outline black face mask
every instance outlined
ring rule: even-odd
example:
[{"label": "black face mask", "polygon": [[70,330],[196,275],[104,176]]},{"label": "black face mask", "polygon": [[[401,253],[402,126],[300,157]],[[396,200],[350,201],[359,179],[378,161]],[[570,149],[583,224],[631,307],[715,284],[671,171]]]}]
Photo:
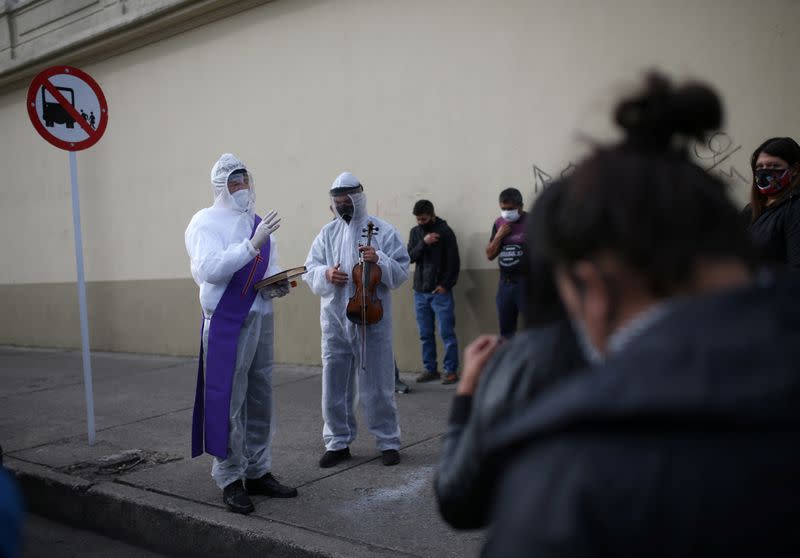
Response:
[{"label": "black face mask", "polygon": [[424,232],[429,232],[433,231],[435,224],[433,220],[430,221],[424,224],[421,224],[420,226]]},{"label": "black face mask", "polygon": [[350,204],[336,204],[336,211],[346,223],[350,222],[353,216],[354,210],[354,206]]}]

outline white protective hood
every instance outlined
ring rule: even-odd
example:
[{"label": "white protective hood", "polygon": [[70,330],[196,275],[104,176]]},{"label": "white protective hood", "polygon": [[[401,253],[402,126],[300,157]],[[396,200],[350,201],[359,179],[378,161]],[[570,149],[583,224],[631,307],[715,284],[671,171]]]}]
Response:
[{"label": "white protective hood", "polygon": [[240,212],[247,212],[250,217],[253,217],[255,213],[255,193],[253,177],[248,170],[250,200],[247,209],[243,211],[234,201],[228,189],[228,178],[234,171],[241,170],[247,171],[247,167],[244,163],[231,153],[226,153],[221,155],[218,161],[213,165],[210,176],[214,195],[214,207],[229,209]]}]

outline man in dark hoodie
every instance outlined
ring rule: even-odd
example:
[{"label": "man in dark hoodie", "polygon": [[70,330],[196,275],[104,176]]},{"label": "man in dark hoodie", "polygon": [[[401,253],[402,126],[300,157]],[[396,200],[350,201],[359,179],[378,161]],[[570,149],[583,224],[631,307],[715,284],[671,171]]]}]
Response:
[{"label": "man in dark hoodie", "polygon": [[574,171],[559,194],[549,199],[539,241],[554,266],[556,283],[584,353],[594,367],[559,383],[526,408],[497,424],[487,437],[486,454],[502,465],[489,512],[492,525],[483,556],[651,556],[664,557],[799,556],[800,444],[800,286],[793,278],[756,279],[752,269],[749,244],[723,182],[691,162],[682,147],[721,124],[721,106],[716,94],[700,83],[674,88],[664,77],[652,75],[643,94],[621,101],[615,115],[626,136],[621,144],[599,148]]},{"label": "man in dark hoodie", "polygon": [[439,379],[435,337],[435,321],[439,322],[439,331],[445,350],[443,365],[445,374],[442,384],[456,383],[459,362],[458,345],[455,328],[454,300],[452,290],[457,281],[460,267],[460,261],[456,237],[445,220],[436,216],[432,202],[420,199],[414,206],[413,213],[419,225],[410,230],[408,249],[411,263],[416,263],[413,284],[416,316],[422,345],[422,359],[425,370],[417,377],[417,382],[425,382]]}]

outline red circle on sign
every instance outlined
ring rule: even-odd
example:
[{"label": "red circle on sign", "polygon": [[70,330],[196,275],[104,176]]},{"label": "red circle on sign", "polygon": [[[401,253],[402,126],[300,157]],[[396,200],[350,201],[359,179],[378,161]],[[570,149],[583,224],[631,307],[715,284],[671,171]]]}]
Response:
[{"label": "red circle on sign", "polygon": [[[59,148],[70,151],[78,151],[91,147],[101,138],[105,131],[108,119],[108,109],[105,97],[100,87],[92,77],[79,69],[69,66],[55,66],[46,69],[39,73],[32,81],[28,91],[27,100],[27,107],[30,119],[35,129],[45,140]],[[59,103],[84,130],[89,137],[83,141],[73,142],[60,139],[51,133],[42,123],[36,109],[36,96],[41,88],[53,75],[70,74],[87,84],[95,95],[101,110],[101,114],[97,129],[91,129],[80,116],[74,107],[68,103]]]}]

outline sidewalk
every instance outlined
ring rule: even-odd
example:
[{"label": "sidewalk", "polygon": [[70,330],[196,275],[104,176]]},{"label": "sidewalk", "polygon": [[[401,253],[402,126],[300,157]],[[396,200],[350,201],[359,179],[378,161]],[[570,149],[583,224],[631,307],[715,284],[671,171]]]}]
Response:
[{"label": "sidewalk", "polygon": [[273,380],[278,428],[273,442],[273,472],[282,482],[299,488],[299,498],[286,500],[255,497],[256,511],[248,516],[232,514],[222,505],[221,494],[210,478],[210,456],[190,458],[190,429],[196,374],[196,359],[124,354],[97,353],[92,355],[97,442],[88,447],[81,352],[0,347],[0,441],[5,453],[5,463],[20,479],[31,511],[79,527],[91,529],[154,551],[176,556],[325,556],[354,558],[364,556],[477,556],[483,540],[482,533],[453,531],[438,517],[431,485],[454,386],[415,383],[411,374],[403,377],[413,392],[397,396],[403,435],[400,466],[382,467],[373,439],[359,415],[360,432],[351,449],[354,458],[333,469],[319,469],[317,462],[323,451],[320,368],[277,364]]}]

